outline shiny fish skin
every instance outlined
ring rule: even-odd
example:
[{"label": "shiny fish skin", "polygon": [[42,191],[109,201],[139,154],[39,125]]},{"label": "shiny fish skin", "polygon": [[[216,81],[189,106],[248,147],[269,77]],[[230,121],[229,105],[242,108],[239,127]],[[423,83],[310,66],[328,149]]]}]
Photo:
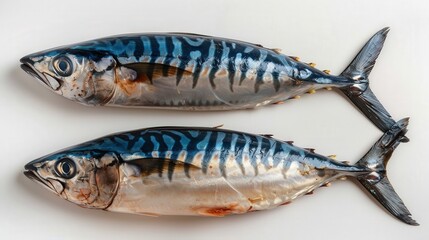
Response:
[{"label": "shiny fish skin", "polygon": [[161,33],[124,35],[100,39],[53,49],[25,56],[21,60],[23,69],[40,80],[45,85],[55,92],[71,100],[87,105],[133,107],[191,110],[224,110],[245,109],[270,104],[282,102],[294,97],[323,88],[338,88],[360,108],[362,112],[382,130],[387,131],[395,122],[375,97],[369,88],[367,78],[383,45],[388,29],[384,28],[374,35],[346,70],[339,76],[330,75],[296,59],[259,45],[235,40],[185,33]]},{"label": "shiny fish skin", "polygon": [[[142,134],[147,144],[155,150],[144,153],[140,152],[136,155],[136,149],[126,150],[134,154],[122,154],[124,163],[119,169],[121,181],[117,195],[107,210],[155,215],[207,215],[220,216],[235,213],[244,213],[249,211],[265,209],[288,203],[297,197],[309,192],[331,180],[344,175],[340,170],[361,171],[363,170],[335,162],[325,157],[298,148],[286,143],[260,136],[220,130],[168,128],[164,129],[152,129]],[[140,176],[148,170],[127,163],[136,158],[166,158],[166,155],[171,155],[167,158],[177,159],[185,164],[160,163],[157,159],[155,164],[166,164],[160,173],[157,168],[153,169],[154,173],[146,175],[142,180]],[[130,134],[124,134],[123,138],[136,139]],[[181,139],[181,145],[172,139]],[[175,143],[177,146],[179,150],[173,151]],[[132,147],[141,146],[139,142]],[[144,196],[157,196],[148,198]]]},{"label": "shiny fish skin", "polygon": [[[390,186],[387,180],[383,163],[387,161],[394,149],[404,138],[408,121],[402,119],[378,141],[367,155],[355,165],[343,163],[270,137],[214,128],[158,127],[111,135],[81,144],[35,160],[25,166],[27,176],[40,183],[63,198],[80,206],[111,211],[150,215],[179,215],[220,216],[245,213],[251,211],[268,209],[289,203],[293,200],[335,180],[345,177],[356,178],[364,184],[370,181],[372,185],[367,187],[372,190],[377,189],[377,179],[384,181],[382,187]],[[403,221],[412,224],[416,224],[402,203],[404,210],[399,213],[392,213]],[[385,195],[394,199],[393,203],[387,202],[386,209],[394,204],[399,205],[400,199],[389,192]]]},{"label": "shiny fish skin", "polygon": [[[77,51],[103,53],[114,56],[114,60],[118,65],[115,79],[108,79],[117,83],[107,99],[91,99],[87,102],[81,102],[90,105],[134,106],[155,107],[180,108],[200,110],[222,110],[242,108],[249,108],[285,100],[289,98],[306,92],[310,90],[338,84],[349,85],[355,83],[350,80],[329,76],[321,71],[299,62],[285,55],[279,54],[269,49],[253,44],[232,40],[197,35],[183,34],[146,34],[120,36],[92,41],[57,50],[54,54]],[[309,80],[305,82],[298,81]]]}]

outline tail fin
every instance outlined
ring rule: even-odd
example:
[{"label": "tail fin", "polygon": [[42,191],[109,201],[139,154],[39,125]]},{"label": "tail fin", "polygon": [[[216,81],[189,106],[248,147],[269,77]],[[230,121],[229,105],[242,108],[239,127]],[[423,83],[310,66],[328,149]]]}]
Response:
[{"label": "tail fin", "polygon": [[411,218],[411,214],[393,188],[386,175],[386,165],[396,147],[402,142],[409,141],[404,135],[407,132],[408,118],[399,121],[390,128],[373,146],[368,152],[356,165],[368,168],[371,172],[357,177],[357,179],[369,192],[377,200],[394,216],[405,223],[412,225],[419,225],[416,221]]},{"label": "tail fin", "polygon": [[368,77],[384,44],[389,28],[383,28],[374,35],[365,45],[346,69],[339,75],[341,76],[358,81],[355,85],[339,88],[377,127],[384,132],[388,131],[395,123],[395,122],[370,89],[369,84]]}]

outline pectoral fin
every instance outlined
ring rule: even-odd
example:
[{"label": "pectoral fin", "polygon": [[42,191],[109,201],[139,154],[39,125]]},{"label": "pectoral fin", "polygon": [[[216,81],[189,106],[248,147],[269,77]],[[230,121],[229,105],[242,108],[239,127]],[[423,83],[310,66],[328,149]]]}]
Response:
[{"label": "pectoral fin", "polygon": [[159,177],[161,177],[166,173],[168,174],[168,178],[171,182],[174,171],[184,171],[187,177],[191,177],[189,173],[191,169],[200,169],[198,166],[178,160],[169,159],[161,158],[141,158],[132,160],[125,161],[126,167],[132,175],[148,176],[154,174],[158,174]]},{"label": "pectoral fin", "polygon": [[[192,72],[173,66],[167,64],[149,63],[132,63],[130,64],[126,64],[121,67],[122,71],[126,71],[124,70],[127,69],[134,71],[136,75],[134,79],[126,79],[128,80],[142,82],[146,82],[152,84],[154,79],[165,77],[176,77],[178,73],[182,74],[183,76],[187,76],[192,75]],[[128,73],[123,75],[129,75]]]}]

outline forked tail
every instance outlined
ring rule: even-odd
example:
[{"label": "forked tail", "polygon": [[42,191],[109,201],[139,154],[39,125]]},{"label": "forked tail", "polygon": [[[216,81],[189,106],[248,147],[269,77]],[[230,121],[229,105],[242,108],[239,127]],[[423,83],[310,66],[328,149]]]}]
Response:
[{"label": "forked tail", "polygon": [[368,77],[384,44],[389,28],[384,28],[377,32],[365,45],[346,69],[342,72],[340,76],[357,81],[357,83],[340,89],[377,127],[384,132],[388,131],[395,123],[395,122],[370,89]]},{"label": "forked tail", "polygon": [[416,221],[411,218],[411,214],[406,207],[398,195],[394,190],[387,177],[386,172],[386,165],[396,147],[402,142],[409,141],[404,135],[407,132],[408,118],[400,120],[396,123],[379,139],[362,159],[357,162],[356,166],[366,167],[370,172],[366,174],[357,176],[357,180],[367,189],[372,196],[376,199],[394,216],[405,223],[412,225],[419,225]]}]

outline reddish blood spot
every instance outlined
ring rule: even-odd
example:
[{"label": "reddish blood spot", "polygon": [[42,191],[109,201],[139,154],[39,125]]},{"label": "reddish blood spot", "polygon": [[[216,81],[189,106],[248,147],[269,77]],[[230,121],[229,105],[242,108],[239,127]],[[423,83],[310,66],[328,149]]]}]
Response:
[{"label": "reddish blood spot", "polygon": [[201,207],[196,209],[199,214],[206,216],[222,217],[228,215],[235,213],[242,213],[247,212],[247,209],[244,209],[237,204],[238,203],[234,203],[226,206],[218,207]]},{"label": "reddish blood spot", "polygon": [[231,214],[233,211],[233,209],[226,207],[222,208],[212,208],[206,209],[206,213],[210,215],[217,216],[223,216]]},{"label": "reddish blood spot", "polygon": [[79,193],[77,197],[77,198],[81,200],[86,200],[87,202],[90,196],[91,192],[89,189],[88,189],[79,189]]}]

